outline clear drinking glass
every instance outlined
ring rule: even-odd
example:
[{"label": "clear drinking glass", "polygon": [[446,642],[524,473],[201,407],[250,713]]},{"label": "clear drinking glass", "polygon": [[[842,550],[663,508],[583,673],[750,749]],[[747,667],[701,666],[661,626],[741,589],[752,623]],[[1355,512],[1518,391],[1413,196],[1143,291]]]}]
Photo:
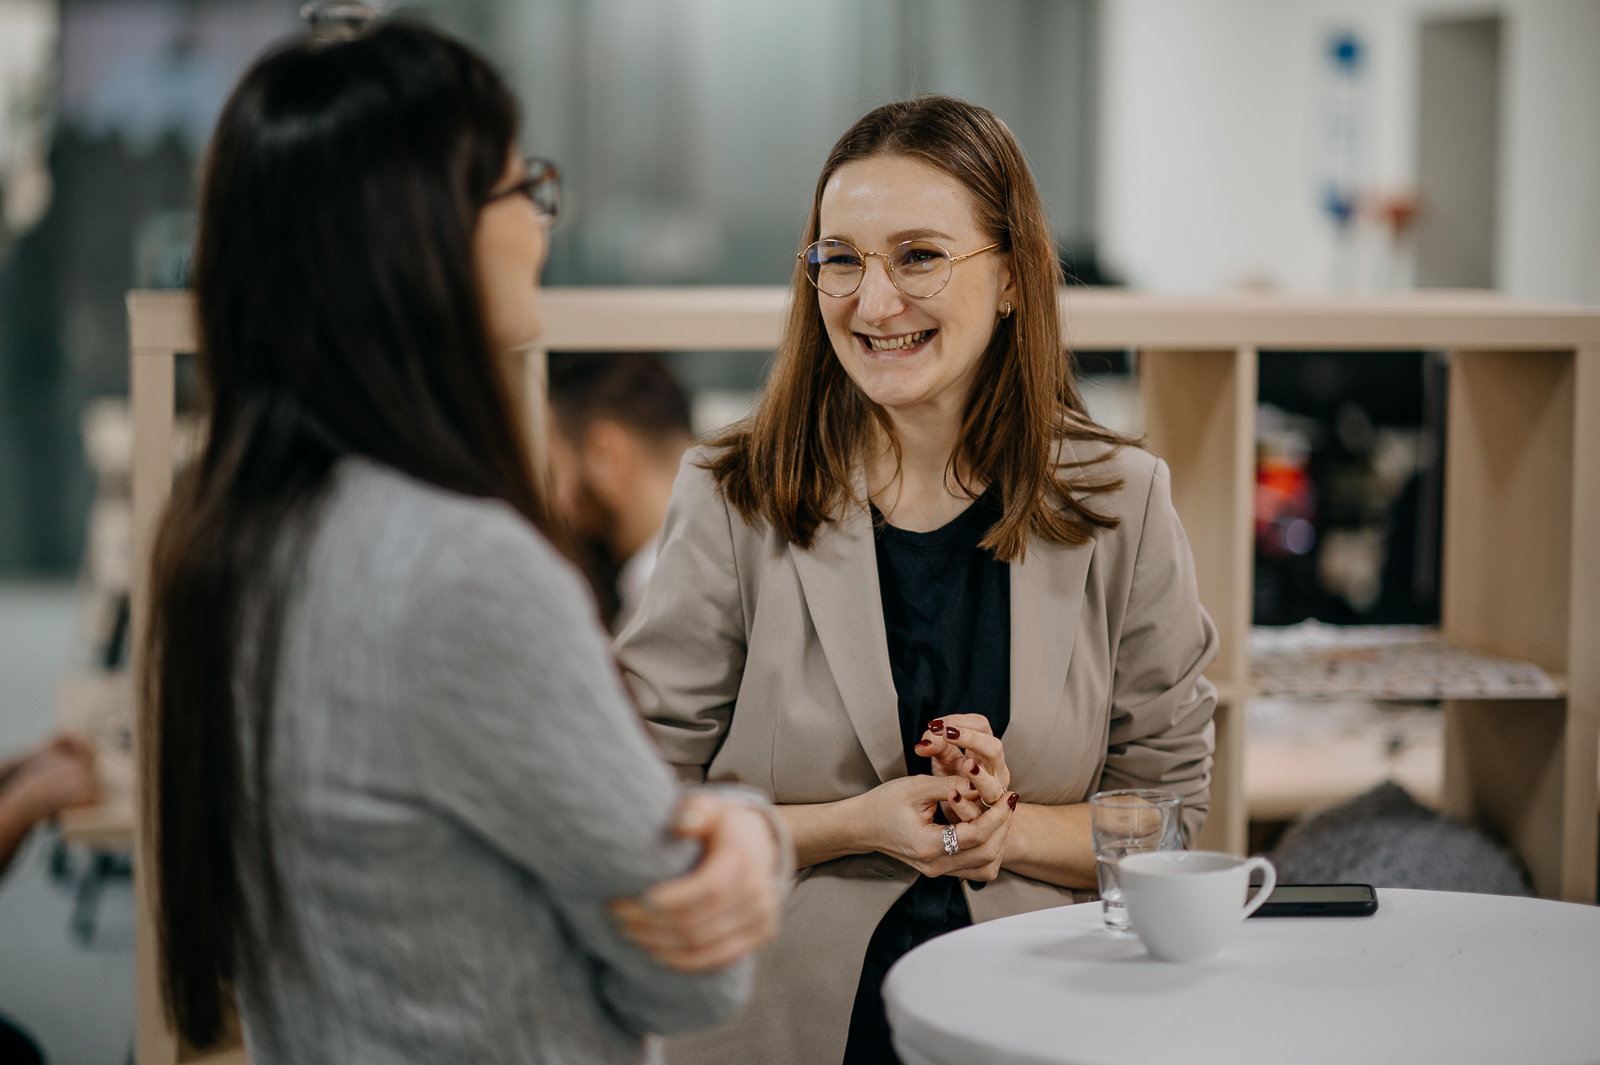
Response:
[{"label": "clear drinking glass", "polygon": [[1092,840],[1095,852],[1104,923],[1107,929],[1120,933],[1128,931],[1128,920],[1117,875],[1117,863],[1125,855],[1139,852],[1181,849],[1181,797],[1175,793],[1150,789],[1124,789],[1096,793],[1090,797]]}]

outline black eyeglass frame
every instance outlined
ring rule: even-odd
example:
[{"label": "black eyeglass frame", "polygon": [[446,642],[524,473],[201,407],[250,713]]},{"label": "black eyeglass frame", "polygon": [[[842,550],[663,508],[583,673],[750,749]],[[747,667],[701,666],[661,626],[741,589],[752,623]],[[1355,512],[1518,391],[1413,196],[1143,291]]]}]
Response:
[{"label": "black eyeglass frame", "polygon": [[525,159],[526,175],[515,184],[488,197],[486,204],[515,195],[524,195],[552,228],[560,216],[561,196],[560,171],[555,164],[542,158],[529,156]]}]

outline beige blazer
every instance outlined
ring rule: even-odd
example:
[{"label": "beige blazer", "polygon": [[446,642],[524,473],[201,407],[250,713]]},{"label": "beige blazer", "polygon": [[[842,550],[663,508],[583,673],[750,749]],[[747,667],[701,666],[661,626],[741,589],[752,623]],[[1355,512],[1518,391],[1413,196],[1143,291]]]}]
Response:
[{"label": "beige blazer", "polygon": [[[854,506],[804,551],[789,545],[764,523],[746,524],[719,492],[697,448],[683,460],[662,531],[659,560],[638,614],[617,640],[620,663],[653,734],[685,780],[734,780],[769,792],[779,804],[819,803],[844,799],[907,773],[880,601],[871,519],[864,506]],[[1217,655],[1217,632],[1198,602],[1191,552],[1172,505],[1167,466],[1144,450],[1076,442],[1063,452],[1105,461],[1091,472],[1124,480],[1121,491],[1095,496],[1093,506],[1122,520],[1081,547],[1030,541],[1025,559],[1011,568],[1011,715],[1004,742],[1013,790],[1027,803],[1073,804],[1104,788],[1157,786],[1183,794],[1185,837],[1192,842],[1208,811],[1215,691],[1201,673]],[[898,859],[870,853],[801,869],[787,899],[780,936],[760,955],[755,1000],[732,1022],[667,1041],[669,1061],[688,1063],[811,1065],[840,1061],[866,946],[879,920],[918,875]],[[1004,871],[989,885],[964,884],[972,918],[981,921],[1094,897]]]}]

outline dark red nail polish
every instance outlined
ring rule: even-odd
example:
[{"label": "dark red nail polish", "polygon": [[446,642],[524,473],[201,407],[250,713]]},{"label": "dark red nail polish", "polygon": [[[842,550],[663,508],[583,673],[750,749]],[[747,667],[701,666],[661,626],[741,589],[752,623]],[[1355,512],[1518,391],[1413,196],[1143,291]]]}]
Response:
[{"label": "dark red nail polish", "polygon": [[1007,801],[1009,808],[1014,811],[1017,805],[1018,797],[1016,793],[1011,793],[1008,798]]},{"label": "dark red nail polish", "polygon": [[942,719],[938,719],[929,723],[927,727],[931,732],[942,728],[944,723]]},{"label": "dark red nail polish", "polygon": [[957,739],[960,735],[959,729],[953,728],[945,728],[945,736],[950,739]]},{"label": "dark red nail polish", "polygon": [[931,746],[931,740],[921,740],[914,746],[917,748]]},{"label": "dark red nail polish", "polygon": [[974,764],[969,771],[971,774],[975,776],[979,774],[980,768],[977,764]]}]

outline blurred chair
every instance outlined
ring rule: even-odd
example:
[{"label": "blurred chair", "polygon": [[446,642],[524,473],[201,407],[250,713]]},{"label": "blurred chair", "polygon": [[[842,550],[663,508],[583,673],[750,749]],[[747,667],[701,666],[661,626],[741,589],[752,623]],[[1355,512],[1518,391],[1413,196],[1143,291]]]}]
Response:
[{"label": "blurred chair", "polygon": [[1390,780],[1352,800],[1292,826],[1270,855],[1282,884],[1363,883],[1378,887],[1531,896],[1527,872],[1516,857],[1478,829],[1445,818],[1419,805],[1404,788]]}]

